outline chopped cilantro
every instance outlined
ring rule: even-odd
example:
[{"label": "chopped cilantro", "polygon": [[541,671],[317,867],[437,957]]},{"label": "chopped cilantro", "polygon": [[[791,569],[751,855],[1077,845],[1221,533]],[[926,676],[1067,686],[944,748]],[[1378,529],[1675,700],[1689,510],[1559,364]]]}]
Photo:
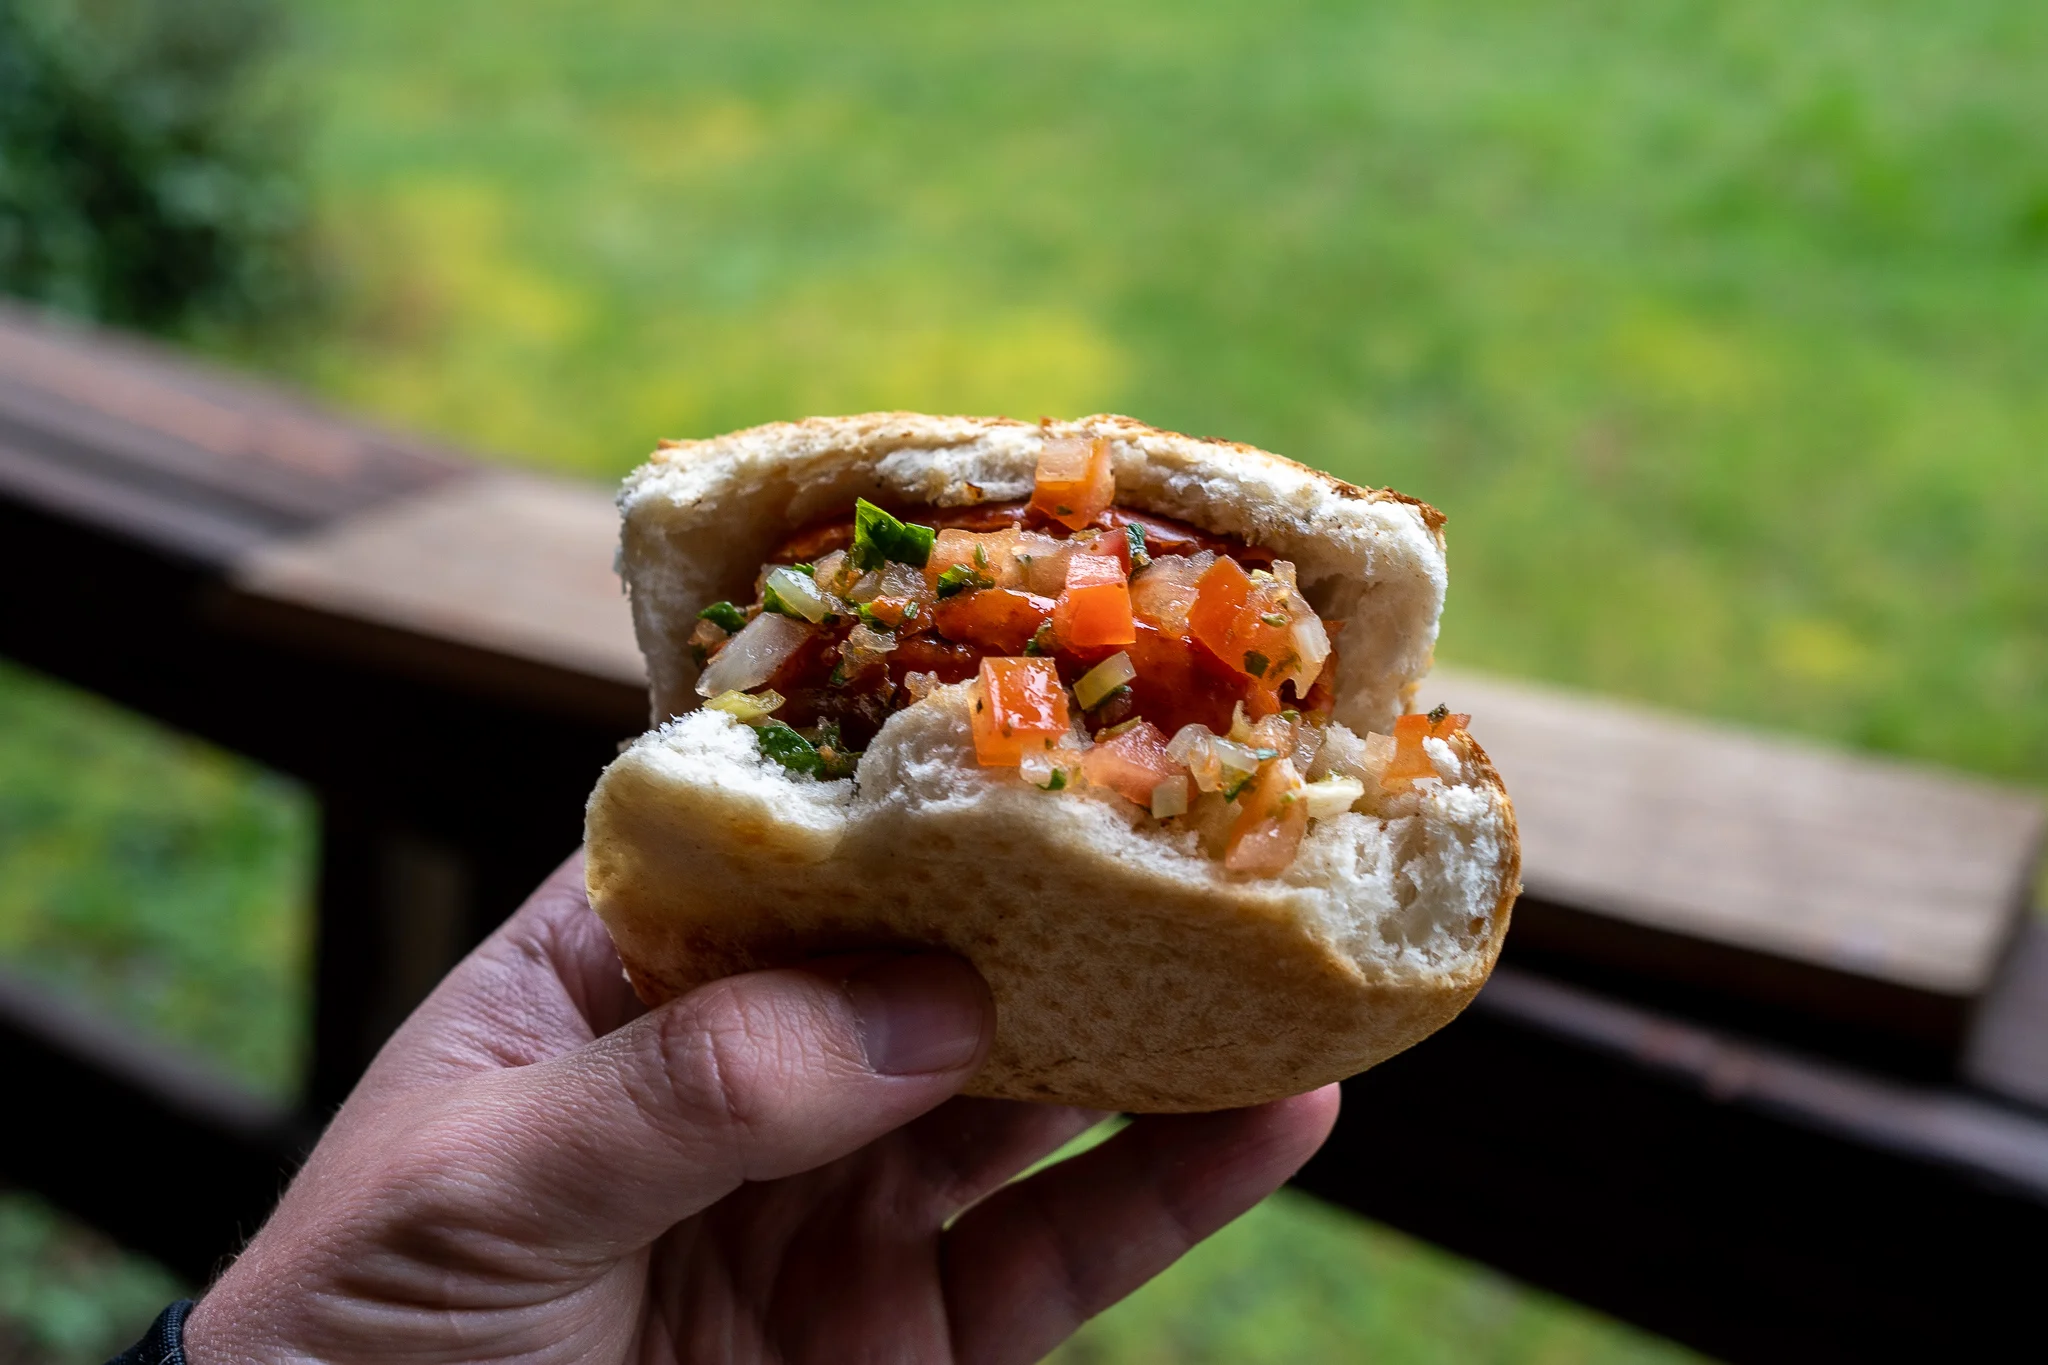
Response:
[{"label": "chopped cilantro", "polygon": [[1261,613],[1260,620],[1265,624],[1275,627],[1286,627],[1289,623],[1289,617],[1283,613],[1275,612]]},{"label": "chopped cilantro", "polygon": [[1441,703],[1429,712],[1427,718],[1432,725],[1440,724],[1449,716],[1448,705]]},{"label": "chopped cilantro", "polygon": [[796,571],[801,573],[807,576],[815,578],[815,566],[811,563],[797,563],[789,566]]},{"label": "chopped cilantro", "polygon": [[1279,750],[1270,748],[1261,747],[1251,750],[1255,758],[1262,762],[1279,757]]},{"label": "chopped cilantro", "polygon": [[1065,770],[1061,768],[1055,768],[1047,782],[1041,785],[1041,790],[1052,791],[1058,791],[1064,789],[1067,784],[1067,778]]},{"label": "chopped cilantro", "polygon": [[1253,676],[1260,677],[1264,676],[1269,666],[1269,661],[1265,655],[1256,651],[1248,651],[1244,657],[1244,669]]},{"label": "chopped cilantro", "polygon": [[[938,598],[945,599],[970,589],[983,589],[995,587],[994,581],[984,574],[963,564],[956,564],[942,572],[937,581],[936,590]],[[985,563],[985,552],[977,546],[977,556]]]},{"label": "chopped cilantro", "polygon": [[1226,801],[1234,802],[1248,784],[1254,780],[1255,774],[1244,774],[1222,792]]},{"label": "chopped cilantro", "polygon": [[986,571],[989,562],[985,543],[976,542],[974,549],[974,560],[977,568]]},{"label": "chopped cilantro", "polygon": [[1131,563],[1134,570],[1148,565],[1151,561],[1147,546],[1143,528],[1135,523],[1126,524],[1125,531],[1129,546]]},{"label": "chopped cilantro", "polygon": [[850,556],[856,568],[863,570],[879,569],[885,562],[892,561],[922,569],[929,560],[936,536],[932,528],[905,522],[864,499],[857,499],[855,511],[855,539]]},{"label": "chopped cilantro", "polygon": [[1048,653],[1048,647],[1051,642],[1051,622],[1047,621],[1036,630],[1025,646],[1024,653],[1026,657],[1038,657]]},{"label": "chopped cilantro", "polygon": [[823,774],[825,764],[816,747],[794,729],[779,721],[772,721],[755,728],[755,735],[762,753],[791,771],[816,776]]},{"label": "chopped cilantro", "polygon": [[711,604],[698,612],[698,619],[705,620],[731,634],[736,633],[745,627],[746,621],[744,613],[730,601],[719,601]]}]

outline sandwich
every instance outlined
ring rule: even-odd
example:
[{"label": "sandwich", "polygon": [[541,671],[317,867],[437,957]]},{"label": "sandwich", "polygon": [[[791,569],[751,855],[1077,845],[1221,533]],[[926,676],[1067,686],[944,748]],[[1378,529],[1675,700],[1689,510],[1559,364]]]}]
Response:
[{"label": "sandwich", "polygon": [[1060,423],[886,413],[772,424],[704,441],[667,442],[625,482],[620,563],[649,677],[654,726],[604,771],[587,806],[588,889],[640,997],[655,1005],[725,975],[862,950],[943,947],[972,961],[994,993],[997,1035],[967,1093],[1134,1112],[1213,1110],[1268,1101],[1362,1071],[1442,1027],[1478,992],[1496,960],[1519,887],[1519,843],[1508,793],[1462,714],[1410,709],[1433,652],[1446,586],[1444,517],[1416,499],[1355,486],[1251,446],[1168,433],[1116,415]]}]

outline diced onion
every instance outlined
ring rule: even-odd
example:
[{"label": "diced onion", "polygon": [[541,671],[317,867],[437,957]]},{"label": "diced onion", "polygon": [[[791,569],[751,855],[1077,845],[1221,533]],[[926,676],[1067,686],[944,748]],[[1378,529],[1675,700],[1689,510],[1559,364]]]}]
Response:
[{"label": "diced onion", "polygon": [[750,693],[734,690],[724,692],[706,702],[703,709],[722,711],[732,715],[743,723],[750,724],[766,719],[787,700],[780,694],[771,689],[756,693]]},{"label": "diced onion", "polygon": [[1299,661],[1291,675],[1297,695],[1304,695],[1317,679],[1330,652],[1330,643],[1326,629],[1315,613],[1303,607],[1295,612],[1291,630],[1291,639]]},{"label": "diced onion", "polygon": [[1184,814],[1189,808],[1190,782],[1187,776],[1173,776],[1162,781],[1153,788],[1150,801],[1151,813],[1155,818],[1164,819]]},{"label": "diced onion", "polygon": [[812,577],[787,566],[777,566],[767,573],[765,589],[773,591],[780,602],[797,615],[814,624],[821,622],[831,609]]},{"label": "diced onion", "polygon": [[1137,674],[1128,652],[1120,651],[1093,667],[1074,684],[1075,696],[1083,709],[1093,709],[1118,688],[1130,682]]},{"label": "diced onion", "polygon": [[1217,761],[1225,768],[1243,774],[1249,774],[1257,771],[1260,763],[1259,751],[1231,740],[1218,738],[1210,740],[1210,747]]},{"label": "diced onion", "polygon": [[854,626],[841,646],[841,653],[847,677],[856,676],[870,667],[883,661],[888,653],[897,647],[897,638],[892,632],[875,629],[864,623]]},{"label": "diced onion", "polygon": [[1189,767],[1196,787],[1205,792],[1216,791],[1229,784],[1225,779],[1240,777],[1256,772],[1260,762],[1257,751],[1245,745],[1215,736],[1205,725],[1194,723],[1183,727],[1166,746],[1170,758]]},{"label": "diced onion", "polygon": [[776,671],[810,636],[810,626],[780,614],[763,612],[733,637],[703,671],[695,687],[698,694],[709,699],[727,691],[750,691],[769,681]]},{"label": "diced onion", "polygon": [[1316,819],[1328,819],[1348,811],[1364,794],[1364,784],[1356,778],[1333,777],[1306,784],[1301,790],[1302,798],[1306,801],[1309,817]]}]

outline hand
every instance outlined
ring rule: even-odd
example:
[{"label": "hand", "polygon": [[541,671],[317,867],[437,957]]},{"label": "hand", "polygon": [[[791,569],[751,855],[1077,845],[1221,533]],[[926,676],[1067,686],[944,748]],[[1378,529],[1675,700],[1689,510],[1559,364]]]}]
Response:
[{"label": "hand", "polygon": [[580,857],[571,860],[439,987],[380,1053],[261,1232],[192,1313],[185,1336],[192,1365],[229,1361],[940,1362],[1030,1362],[1278,1186],[1321,1144],[1336,1116],[1336,1087],[1250,1111],[1138,1119],[1103,1145],[1015,1184],[1012,1177],[1102,1117],[1086,1111],[955,1097],[986,1052],[994,1017],[985,985],[950,955],[865,956],[727,979],[648,1013],[635,1002],[604,929],[586,904]]}]

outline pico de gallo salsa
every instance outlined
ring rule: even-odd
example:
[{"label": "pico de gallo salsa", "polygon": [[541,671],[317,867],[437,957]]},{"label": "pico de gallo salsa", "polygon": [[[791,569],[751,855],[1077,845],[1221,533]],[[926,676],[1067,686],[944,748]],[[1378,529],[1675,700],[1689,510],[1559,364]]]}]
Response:
[{"label": "pico de gallo salsa", "polygon": [[722,601],[703,608],[690,639],[707,704],[753,726],[763,752],[798,773],[844,777],[888,717],[941,685],[971,681],[973,742],[981,766],[1018,768],[1021,779],[1051,792],[1089,785],[1136,804],[1153,818],[1195,831],[1204,849],[1234,871],[1272,875],[1291,864],[1310,821],[1348,811],[1374,784],[1391,794],[1435,773],[1423,742],[1454,737],[1467,718],[1442,712],[1401,718],[1394,736],[1353,737],[1345,761],[1317,764],[1334,698],[1335,632],[1303,599],[1292,564],[1259,547],[1116,505],[1108,442],[1064,439],[1044,446],[1030,500],[922,510],[914,523],[868,502],[800,529],[772,551],[748,607]]}]

